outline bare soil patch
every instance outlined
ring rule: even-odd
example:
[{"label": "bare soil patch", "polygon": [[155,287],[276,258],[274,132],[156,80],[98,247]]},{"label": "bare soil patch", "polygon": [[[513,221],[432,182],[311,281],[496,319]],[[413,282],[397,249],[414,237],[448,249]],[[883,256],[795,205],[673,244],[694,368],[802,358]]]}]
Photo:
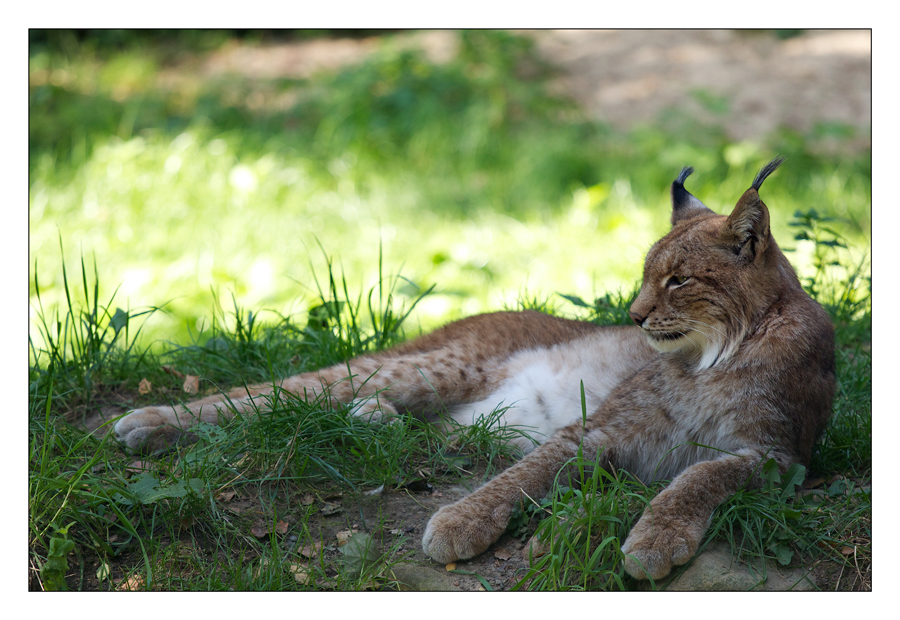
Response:
[{"label": "bare soil patch", "polygon": [[[576,100],[591,117],[621,130],[656,121],[662,112],[674,108],[704,122],[719,125],[735,140],[760,140],[779,127],[806,133],[822,123],[840,124],[854,128],[863,134],[851,142],[842,141],[842,148],[864,149],[871,147],[871,32],[864,30],[805,31],[785,40],[763,31],[707,30],[541,30],[517,32],[533,39],[539,56],[558,70],[551,88]],[[306,78],[360,62],[388,42],[395,47],[422,49],[433,62],[444,62],[454,57],[459,46],[453,31],[425,31],[396,35],[389,38],[327,39],[250,47],[236,44],[174,68],[172,72],[197,72],[206,77],[234,75],[247,79]]]},{"label": "bare soil patch", "polygon": [[[867,132],[871,125],[871,37],[869,31],[807,31],[795,37],[781,40],[765,32],[725,30],[590,31],[540,31],[531,33],[541,54],[563,72],[556,86],[574,97],[592,116],[614,126],[628,128],[640,123],[650,123],[668,108],[677,107],[694,116],[721,123],[733,139],[759,139],[781,126],[807,133],[819,122],[842,123]],[[721,108],[711,112],[709,103],[713,103],[721,97]],[[857,146],[865,147],[868,143],[863,139]]]}]

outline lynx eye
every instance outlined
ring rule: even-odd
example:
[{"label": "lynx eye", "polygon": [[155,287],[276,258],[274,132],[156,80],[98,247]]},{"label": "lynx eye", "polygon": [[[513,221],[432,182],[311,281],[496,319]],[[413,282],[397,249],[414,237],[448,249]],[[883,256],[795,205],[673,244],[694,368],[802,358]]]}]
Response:
[{"label": "lynx eye", "polygon": [[666,284],[667,288],[671,288],[678,287],[686,283],[690,279],[689,276],[682,276],[674,275],[669,278]]}]

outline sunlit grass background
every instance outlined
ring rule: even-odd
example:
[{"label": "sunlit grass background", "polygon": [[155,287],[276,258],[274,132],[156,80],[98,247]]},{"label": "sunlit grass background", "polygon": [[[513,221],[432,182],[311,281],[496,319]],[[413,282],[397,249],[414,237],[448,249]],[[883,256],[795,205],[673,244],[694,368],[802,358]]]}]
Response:
[{"label": "sunlit grass background", "polygon": [[841,263],[857,264],[869,249],[870,203],[870,155],[818,149],[820,141],[854,137],[853,128],[821,124],[810,136],[784,130],[752,142],[732,143],[714,121],[698,123],[672,110],[653,124],[624,134],[589,119],[571,102],[547,94],[549,71],[536,56],[528,39],[501,32],[460,32],[459,55],[449,63],[435,64],[415,50],[399,51],[387,35],[379,52],[357,65],[308,79],[254,80],[179,74],[171,69],[175,60],[221,43],[214,33],[184,33],[161,45],[156,40],[81,42],[60,33],[34,43],[30,59],[30,246],[32,317],[36,315],[35,281],[46,312],[62,298],[62,263],[77,274],[83,259],[96,266],[107,297],[119,286],[114,305],[132,309],[163,306],[143,329],[143,341],[203,339],[218,295],[230,307],[232,294],[242,307],[288,315],[306,312],[319,294],[314,279],[326,273],[329,259],[362,292],[378,280],[378,262],[409,279],[400,296],[435,285],[435,292],[419,304],[412,320],[424,328],[464,315],[515,305],[516,298],[573,294],[588,299],[608,291],[629,290],[639,278],[644,251],[668,229],[668,185],[684,164],[697,168],[687,187],[715,211],[728,211],[762,165],[777,153],[788,155],[788,163],[765,184],[763,198],[771,208],[773,232],[783,247],[797,247],[790,259],[809,276],[813,243],[795,241],[787,223],[798,209],[842,218],[833,224],[851,244]]}]

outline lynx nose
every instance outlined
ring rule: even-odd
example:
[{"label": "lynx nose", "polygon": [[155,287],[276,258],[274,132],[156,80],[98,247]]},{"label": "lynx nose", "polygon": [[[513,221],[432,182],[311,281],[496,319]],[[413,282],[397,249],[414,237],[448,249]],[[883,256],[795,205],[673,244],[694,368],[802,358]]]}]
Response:
[{"label": "lynx nose", "polygon": [[637,326],[642,327],[643,322],[645,321],[646,317],[634,311],[630,311],[629,314],[630,317],[634,322]]}]

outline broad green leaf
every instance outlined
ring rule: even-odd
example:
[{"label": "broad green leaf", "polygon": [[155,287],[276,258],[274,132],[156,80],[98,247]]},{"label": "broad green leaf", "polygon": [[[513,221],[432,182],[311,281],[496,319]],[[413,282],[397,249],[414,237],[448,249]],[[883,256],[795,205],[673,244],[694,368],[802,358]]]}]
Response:
[{"label": "broad green leaf", "polygon": [[846,480],[842,479],[838,479],[832,483],[829,487],[827,491],[828,495],[833,497],[842,495],[846,490],[847,487]]},{"label": "broad green leaf", "polygon": [[113,316],[110,320],[110,326],[112,326],[116,334],[122,329],[127,326],[129,320],[129,316],[128,312],[124,311],[120,308],[117,308]]},{"label": "broad green leaf", "polygon": [[65,575],[68,569],[66,556],[75,548],[74,542],[63,538],[52,537],[50,541],[47,559],[41,567],[40,572],[45,590],[55,591],[64,591],[68,589],[65,582]]},{"label": "broad green leaf", "polygon": [[781,478],[777,464],[774,459],[771,458],[763,465],[762,470],[763,476],[766,481],[763,488],[767,491],[770,491],[778,486],[781,480]]},{"label": "broad green leaf", "polygon": [[340,548],[343,555],[342,563],[348,573],[353,576],[358,575],[367,567],[375,563],[379,560],[381,555],[373,539],[368,534],[358,533],[350,537],[345,544]]},{"label": "broad green leaf", "polygon": [[778,562],[782,565],[788,565],[792,559],[793,551],[786,545],[782,543],[779,543],[772,549]]},{"label": "broad green leaf", "polygon": [[[142,473],[128,486],[128,490],[136,496],[137,501],[146,505],[165,498],[177,498],[186,496],[190,490],[201,494],[204,487],[202,480],[193,478],[188,481],[180,481],[174,484],[160,487],[160,483],[152,473]],[[126,505],[132,505],[133,501],[118,493],[112,497],[116,502]]]},{"label": "broad green leaf", "polygon": [[802,484],[806,474],[806,470],[804,466],[796,463],[790,466],[781,478],[781,483],[784,490],[781,495],[782,500],[792,498],[796,492],[796,488]]},{"label": "broad green leaf", "polygon": [[787,508],[783,508],[780,512],[781,516],[785,519],[797,520],[801,518],[802,512],[798,510]]}]

